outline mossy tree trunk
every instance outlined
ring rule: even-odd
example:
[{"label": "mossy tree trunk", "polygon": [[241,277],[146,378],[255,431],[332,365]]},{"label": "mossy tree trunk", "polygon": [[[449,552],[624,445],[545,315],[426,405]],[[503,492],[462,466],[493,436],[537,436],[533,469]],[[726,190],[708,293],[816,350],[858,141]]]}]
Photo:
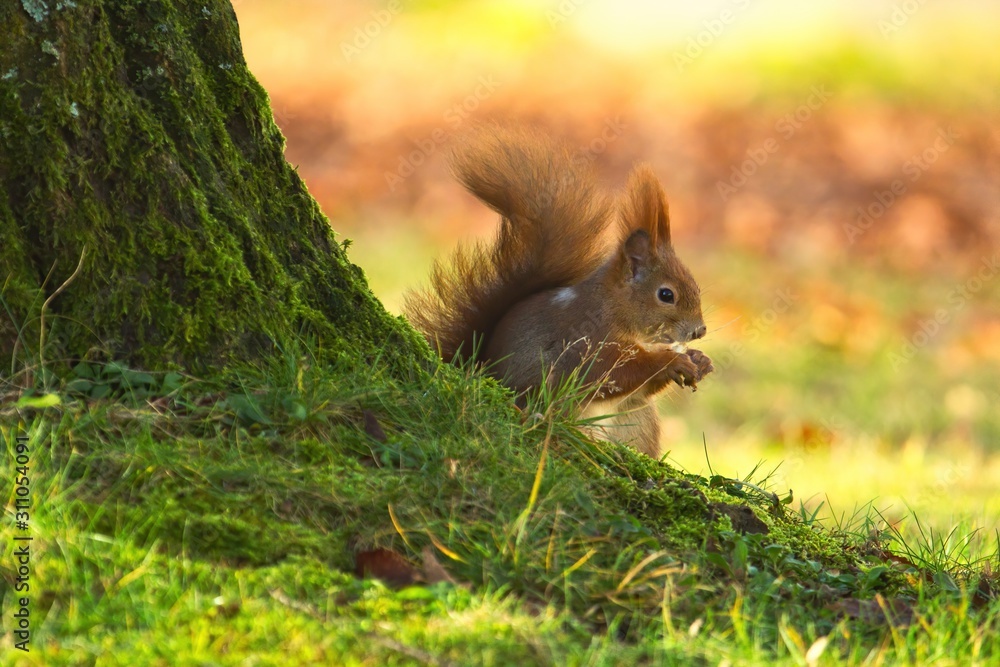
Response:
[{"label": "mossy tree trunk", "polygon": [[284,140],[274,123],[265,92],[249,72],[243,58],[235,13],[227,0],[9,0],[0,4],[0,356],[37,359],[42,303],[73,274],[86,247],[80,274],[44,309],[45,359],[68,361],[98,354],[148,368],[179,366],[200,370],[269,354],[299,336],[321,341],[325,351],[350,345],[371,353],[385,347],[389,359],[401,361],[419,356],[426,350],[407,326],[387,315],[368,289],[359,268],[352,266],[301,179],[283,157]]}]

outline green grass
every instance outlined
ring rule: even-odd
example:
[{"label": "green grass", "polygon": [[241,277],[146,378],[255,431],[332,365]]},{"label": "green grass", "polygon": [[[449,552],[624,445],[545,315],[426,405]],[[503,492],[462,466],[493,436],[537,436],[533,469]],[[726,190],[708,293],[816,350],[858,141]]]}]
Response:
[{"label": "green grass", "polygon": [[[826,520],[870,503],[891,522],[910,521],[914,514],[933,530],[947,533],[956,523],[966,523],[989,540],[1000,525],[1000,497],[993,491],[1000,471],[1000,413],[990,407],[1000,401],[1000,356],[990,324],[1000,305],[1000,280],[991,279],[960,305],[949,301],[949,295],[976,273],[977,262],[942,264],[936,273],[906,274],[868,261],[829,266],[770,261],[734,250],[688,248],[685,252],[694,274],[702,280],[704,305],[709,333],[700,346],[715,361],[716,371],[695,393],[671,390],[659,401],[669,461],[697,474],[708,475],[710,465],[730,477],[741,477],[757,466],[769,472],[777,490],[792,489]],[[424,280],[434,252],[414,234],[395,245],[390,237],[358,230],[351,253],[364,269],[377,296],[392,310],[398,311],[403,290]],[[944,306],[950,319],[908,359],[896,360],[923,322]],[[412,253],[407,263],[390,259],[408,250]]]},{"label": "green grass", "polygon": [[[717,474],[709,478],[688,475],[618,445],[590,441],[564,414],[574,397],[572,388],[540,399],[521,414],[495,383],[449,368],[395,380],[380,366],[345,357],[337,367],[316,367],[305,344],[270,364],[209,381],[171,378],[169,393],[160,378],[113,372],[109,397],[83,399],[81,383],[54,390],[60,404],[43,409],[3,407],[4,483],[9,512],[2,526],[4,624],[14,604],[13,535],[11,453],[16,434],[30,437],[32,558],[31,567],[32,652],[22,655],[4,636],[3,664],[673,664],[829,664],[840,658],[856,664],[967,664],[1000,653],[1000,601],[987,562],[996,560],[996,543],[955,544],[895,533],[869,512],[840,525],[819,525],[810,510],[782,503],[760,476],[747,485]],[[356,552],[388,547],[409,558],[420,575],[438,561],[456,581],[393,589],[378,581],[353,577]],[[767,525],[768,534],[742,533],[739,526]],[[749,511],[757,520],[733,524]]]}]

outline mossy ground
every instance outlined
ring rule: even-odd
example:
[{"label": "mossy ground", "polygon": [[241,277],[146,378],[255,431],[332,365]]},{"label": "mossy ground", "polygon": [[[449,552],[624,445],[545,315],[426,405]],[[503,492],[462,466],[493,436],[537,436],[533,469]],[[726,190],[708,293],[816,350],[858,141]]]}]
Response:
[{"label": "mossy ground", "polygon": [[[52,390],[60,404],[46,408],[3,408],[4,468],[13,467],[12,446],[17,434],[31,438],[32,653],[18,653],[6,633],[3,660],[8,664],[410,664],[610,664],[717,663],[804,664],[828,640],[820,663],[842,658],[861,663],[874,657],[891,664],[969,664],[999,652],[1000,607],[990,573],[933,556],[891,558],[892,540],[863,523],[840,530],[825,529],[759,486],[687,475],[622,446],[591,441],[563,413],[571,395],[545,397],[522,414],[494,382],[448,367],[402,380],[383,365],[345,356],[334,366],[315,364],[306,344],[264,367],[248,367],[212,381],[184,378],[164,396],[161,374],[111,374],[114,380],[81,366],[91,385],[71,380]],[[455,580],[397,588],[353,577],[356,553],[380,546],[410,558],[418,575],[434,559]],[[16,526],[9,520],[2,525],[4,621],[7,625],[16,572],[10,566]],[[100,400],[81,397],[103,381],[111,394]],[[15,492],[5,469],[3,494],[11,503]]]}]

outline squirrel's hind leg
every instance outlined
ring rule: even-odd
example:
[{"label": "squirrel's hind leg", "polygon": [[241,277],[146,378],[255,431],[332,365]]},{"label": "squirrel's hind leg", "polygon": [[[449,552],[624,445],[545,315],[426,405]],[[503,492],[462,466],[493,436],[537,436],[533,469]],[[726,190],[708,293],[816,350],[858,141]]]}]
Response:
[{"label": "squirrel's hind leg", "polygon": [[620,442],[633,446],[640,452],[657,459],[661,455],[659,418],[654,403],[648,400],[643,402],[638,406],[631,406],[618,415],[614,419],[613,437]]},{"label": "squirrel's hind leg", "polygon": [[613,416],[595,422],[590,431],[593,436],[603,440],[615,441],[628,445],[653,458],[659,458],[661,452],[659,439],[660,433],[659,420],[654,403],[648,400],[633,399],[621,402],[616,407],[605,402],[597,402],[584,411],[583,417],[592,417],[613,413]]}]

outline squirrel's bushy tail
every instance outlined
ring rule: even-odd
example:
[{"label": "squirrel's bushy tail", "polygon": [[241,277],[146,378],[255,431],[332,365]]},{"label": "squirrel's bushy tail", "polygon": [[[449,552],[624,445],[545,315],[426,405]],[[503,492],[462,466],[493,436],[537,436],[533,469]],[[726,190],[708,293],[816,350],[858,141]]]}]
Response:
[{"label": "squirrel's bushy tail", "polygon": [[436,262],[432,270],[430,290],[408,293],[403,310],[415,327],[423,333],[446,361],[482,354],[497,323],[518,302],[538,292],[577,283],[594,271],[604,258],[607,247],[603,235],[614,219],[608,200],[595,183],[587,158],[537,132],[485,126],[464,137],[452,156],[453,172],[469,191],[502,216],[500,227],[493,242],[460,246],[447,263]]}]

